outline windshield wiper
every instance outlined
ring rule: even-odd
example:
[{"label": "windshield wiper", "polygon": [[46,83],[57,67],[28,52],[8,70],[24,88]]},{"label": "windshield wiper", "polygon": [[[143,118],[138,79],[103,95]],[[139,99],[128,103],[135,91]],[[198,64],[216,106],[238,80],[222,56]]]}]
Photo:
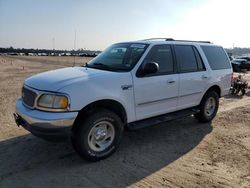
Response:
[{"label": "windshield wiper", "polygon": [[97,69],[97,67],[102,69],[102,68],[106,70],[113,70],[111,69],[113,68],[108,65],[101,63],[93,63],[93,64]]},{"label": "windshield wiper", "polygon": [[102,67],[108,68],[111,67],[107,65],[102,63],[93,63],[93,65],[101,66]]}]

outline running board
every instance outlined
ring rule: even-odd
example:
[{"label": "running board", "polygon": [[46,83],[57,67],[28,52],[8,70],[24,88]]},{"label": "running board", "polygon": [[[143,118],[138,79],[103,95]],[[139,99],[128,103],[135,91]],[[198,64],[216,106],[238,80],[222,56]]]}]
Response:
[{"label": "running board", "polygon": [[163,115],[158,116],[151,118],[146,119],[134,122],[128,124],[127,126],[129,130],[136,130],[142,128],[148,127],[159,124],[165,122],[173,120],[187,116],[189,116],[193,114],[197,113],[200,111],[198,107],[194,107],[196,108],[191,108],[174,112],[165,114]]}]

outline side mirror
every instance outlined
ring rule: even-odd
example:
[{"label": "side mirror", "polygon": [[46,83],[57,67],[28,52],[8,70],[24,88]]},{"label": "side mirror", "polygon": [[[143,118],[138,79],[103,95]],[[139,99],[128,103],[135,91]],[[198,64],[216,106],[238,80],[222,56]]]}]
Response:
[{"label": "side mirror", "polygon": [[140,72],[144,75],[151,74],[155,73],[159,71],[159,67],[158,63],[153,62],[149,62],[145,64],[144,64],[141,70],[143,72]]}]

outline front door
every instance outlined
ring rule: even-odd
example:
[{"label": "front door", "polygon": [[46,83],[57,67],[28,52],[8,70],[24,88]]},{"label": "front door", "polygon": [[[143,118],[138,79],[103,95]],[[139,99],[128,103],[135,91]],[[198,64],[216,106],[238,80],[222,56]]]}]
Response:
[{"label": "front door", "polygon": [[142,64],[149,62],[156,62],[159,66],[159,71],[156,73],[147,75],[139,76],[134,75],[134,88],[135,102],[136,114],[137,120],[139,120],[155,116],[174,111],[176,110],[178,94],[178,75],[175,68],[172,52],[171,45],[154,45],[151,49],[145,58]]}]

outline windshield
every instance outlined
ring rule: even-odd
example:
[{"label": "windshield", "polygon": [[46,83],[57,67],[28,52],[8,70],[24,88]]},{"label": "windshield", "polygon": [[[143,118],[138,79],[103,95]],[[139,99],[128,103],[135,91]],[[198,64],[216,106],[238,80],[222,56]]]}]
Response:
[{"label": "windshield", "polygon": [[95,58],[91,60],[88,64],[86,64],[87,67],[105,70],[114,71],[120,72],[120,71],[124,72],[130,71],[135,65],[141,57],[145,51],[148,46],[147,44],[139,43],[118,43],[120,44],[115,44],[108,48],[103,52]]}]

